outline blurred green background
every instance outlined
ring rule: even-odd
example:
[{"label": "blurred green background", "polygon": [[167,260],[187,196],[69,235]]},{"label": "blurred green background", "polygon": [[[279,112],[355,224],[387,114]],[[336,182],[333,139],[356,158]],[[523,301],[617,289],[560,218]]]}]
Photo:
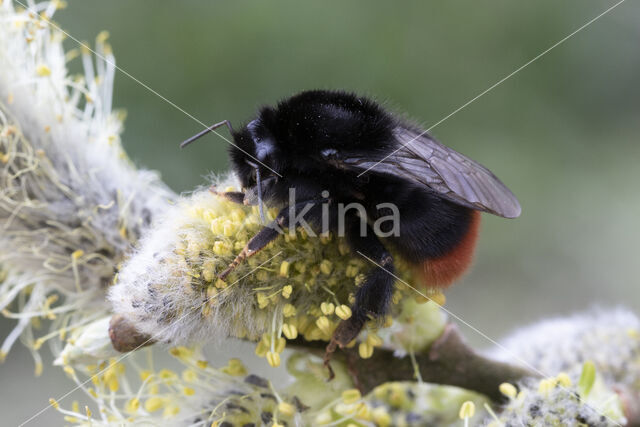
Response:
[{"label": "blurred green background", "polygon": [[[68,9],[54,16],[64,29],[80,40],[93,40],[99,31],[108,29],[119,66],[207,125],[227,118],[237,126],[251,119],[257,108],[308,88],[339,88],[368,94],[429,127],[615,3],[611,1],[579,0],[540,0],[533,2],[506,0],[427,2],[423,1],[261,2],[70,0]],[[440,140],[491,168],[518,196],[523,206],[523,216],[515,221],[486,216],[474,270],[448,292],[447,308],[494,340],[519,325],[547,316],[568,313],[597,305],[625,305],[639,311],[640,163],[640,3],[628,1],[435,128],[432,133]],[[177,143],[202,129],[199,124],[120,72],[116,79],[114,105],[129,112],[123,139],[126,150],[139,165],[158,170],[175,191],[188,191],[205,182],[204,175],[228,169],[227,142],[213,134],[180,152]],[[47,399],[71,387],[56,369],[45,369],[45,379],[32,380],[32,363],[19,345],[0,371],[0,383],[21,383],[11,398],[2,399],[0,405],[17,423]],[[488,341],[465,326],[463,333],[477,346],[490,346]],[[3,321],[0,331],[7,332],[10,325]],[[67,48],[77,47],[68,39]]]}]

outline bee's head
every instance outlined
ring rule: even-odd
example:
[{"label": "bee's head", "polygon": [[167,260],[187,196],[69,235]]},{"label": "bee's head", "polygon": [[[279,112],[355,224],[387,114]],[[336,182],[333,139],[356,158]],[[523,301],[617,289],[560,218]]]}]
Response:
[{"label": "bee's head", "polygon": [[251,188],[256,186],[258,177],[262,177],[263,180],[268,177],[275,176],[278,166],[275,155],[276,148],[274,139],[266,127],[261,123],[260,119],[255,119],[233,134],[234,141],[235,145],[230,147],[230,157],[233,169],[239,178],[244,188]]}]

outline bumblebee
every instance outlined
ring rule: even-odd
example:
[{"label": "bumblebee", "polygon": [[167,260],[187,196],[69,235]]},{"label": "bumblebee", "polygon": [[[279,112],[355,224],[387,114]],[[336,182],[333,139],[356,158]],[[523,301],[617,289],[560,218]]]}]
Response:
[{"label": "bumblebee", "polygon": [[218,127],[227,125],[235,144],[230,149],[231,163],[245,190],[222,195],[240,203],[280,208],[278,216],[254,236],[220,276],[224,278],[234,267],[280,236],[284,229],[303,221],[315,232],[343,233],[352,250],[375,264],[357,291],[350,318],[341,322],[335,331],[326,354],[346,345],[358,335],[367,320],[383,317],[389,305],[394,285],[394,259],[389,249],[412,266],[423,286],[447,288],[470,266],[477,240],[481,211],[507,218],[516,218],[522,213],[519,202],[509,189],[485,167],[435,140],[424,131],[385,109],[379,104],[367,98],[340,91],[313,90],[299,93],[272,106],[262,107],[255,118],[236,131],[228,121],[217,123],[184,142],[183,146]]}]

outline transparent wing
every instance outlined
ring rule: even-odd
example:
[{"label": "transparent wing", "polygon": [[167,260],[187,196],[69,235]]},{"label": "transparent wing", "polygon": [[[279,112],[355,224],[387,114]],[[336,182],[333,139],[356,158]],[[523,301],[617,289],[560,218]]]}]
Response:
[{"label": "transparent wing", "polygon": [[364,171],[371,168],[367,173],[387,173],[426,186],[453,202],[477,210],[487,212],[506,218],[514,218],[520,216],[521,208],[516,197],[495,175],[483,166],[465,156],[414,130],[398,127],[395,131],[397,142],[397,151],[387,157],[381,154],[364,157],[348,156],[342,160],[344,167]]}]

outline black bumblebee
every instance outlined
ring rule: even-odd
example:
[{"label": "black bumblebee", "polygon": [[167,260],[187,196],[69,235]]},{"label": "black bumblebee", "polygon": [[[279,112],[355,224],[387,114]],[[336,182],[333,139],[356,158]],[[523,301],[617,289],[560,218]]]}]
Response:
[{"label": "black bumblebee", "polygon": [[[227,125],[236,144],[229,149],[232,165],[246,193],[224,193],[227,198],[248,204],[257,197],[260,205],[282,208],[274,223],[265,227],[251,239],[227,270],[221,274],[222,279],[238,264],[278,237],[281,229],[291,224],[290,189],[295,189],[295,207],[306,207],[303,218],[315,229],[322,227],[337,232],[339,225],[353,250],[376,264],[358,289],[350,318],[339,325],[328,348],[329,355],[338,345],[342,347],[355,338],[369,317],[380,318],[388,308],[394,285],[394,263],[388,247],[414,267],[426,286],[447,287],[470,266],[477,237],[480,211],[508,218],[519,217],[521,210],[518,201],[509,189],[485,167],[436,141],[418,128],[393,115],[371,100],[347,92],[315,90],[303,92],[282,101],[275,107],[263,107],[255,119],[235,132],[227,120],[217,124],[184,142],[183,146],[219,126]],[[394,230],[388,225],[375,232],[372,223],[395,212],[399,220]],[[339,207],[357,203],[363,208],[344,210]],[[378,206],[385,204],[397,207],[395,211]]]}]

